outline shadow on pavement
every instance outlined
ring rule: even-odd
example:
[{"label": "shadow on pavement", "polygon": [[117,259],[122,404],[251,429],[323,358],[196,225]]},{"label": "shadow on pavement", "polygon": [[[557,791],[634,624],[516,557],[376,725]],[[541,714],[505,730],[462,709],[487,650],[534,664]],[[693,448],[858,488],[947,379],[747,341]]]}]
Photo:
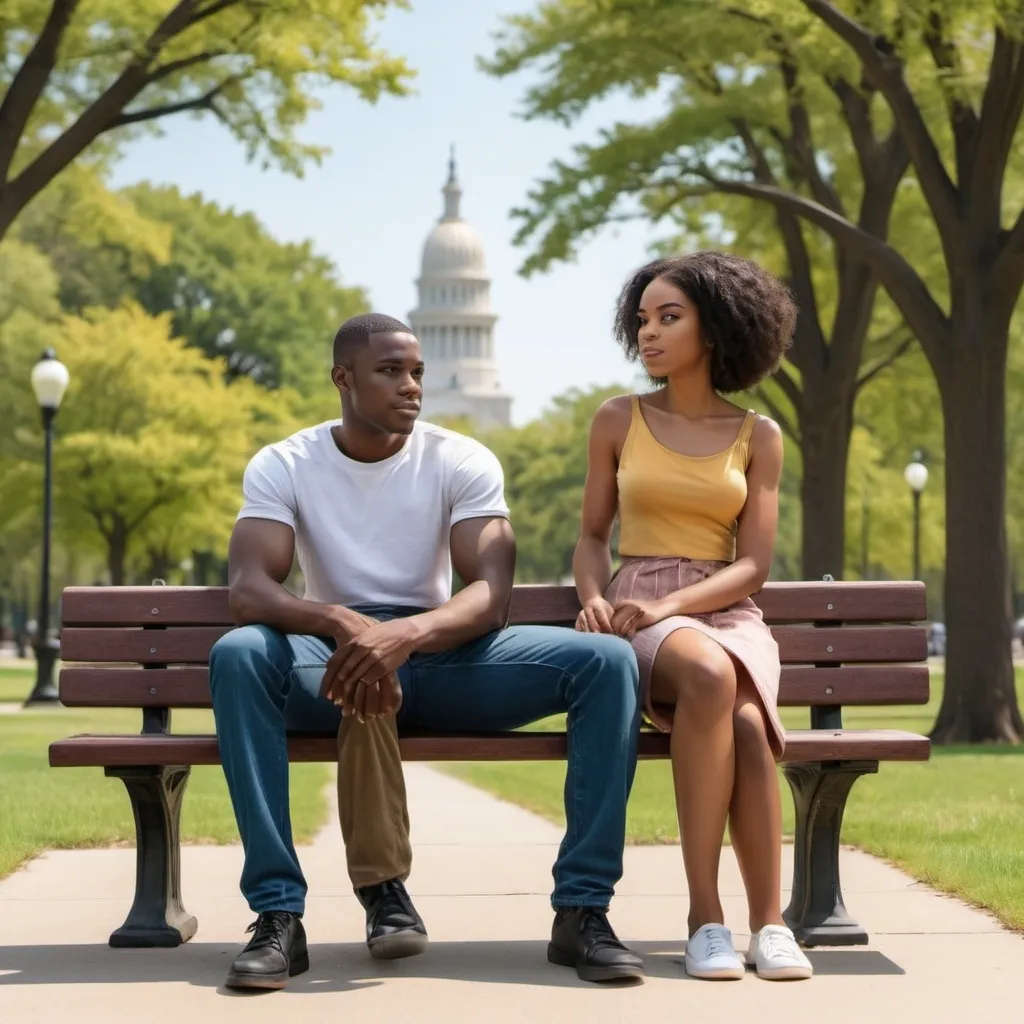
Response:
[{"label": "shadow on pavement", "polygon": [[[434,942],[424,956],[397,961],[374,961],[361,943],[331,943],[310,945],[311,970],[291,980],[287,992],[336,992],[383,984],[390,978],[448,979],[495,984],[591,987],[569,970],[547,964],[544,941],[496,941],[492,942]],[[227,995],[239,995],[221,987],[229,965],[241,946],[233,944],[191,942],[175,949],[115,950],[105,945],[49,945],[0,947],[0,986],[180,982],[222,990]],[[876,950],[812,950],[808,953],[818,975],[903,975],[904,970]],[[683,942],[630,943],[643,956],[648,976],[690,981],[683,968]]]}]

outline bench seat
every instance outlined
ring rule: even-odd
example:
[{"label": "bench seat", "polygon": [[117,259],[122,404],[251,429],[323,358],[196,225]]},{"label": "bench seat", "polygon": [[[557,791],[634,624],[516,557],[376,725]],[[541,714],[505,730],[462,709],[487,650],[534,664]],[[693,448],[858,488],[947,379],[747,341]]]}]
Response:
[{"label": "bench seat", "polygon": [[[220,765],[216,736],[210,735],[139,735],[78,735],[51,744],[49,761],[53,767],[107,767],[141,765]],[[400,740],[403,760],[436,762],[565,760],[566,738],[563,732],[523,732],[497,734],[407,735]],[[895,730],[789,730],[782,763],[842,760],[924,761],[929,759],[930,743],[926,736]],[[336,735],[292,735],[289,740],[289,760],[293,762],[323,762],[336,760]],[[643,760],[669,757],[669,735],[647,732],[641,734],[639,755]]]},{"label": "bench seat", "polygon": [[[207,662],[211,646],[232,627],[225,588],[150,587],[67,588],[62,603],[60,698],[66,707],[139,709],[143,719],[141,733],[72,736],[50,744],[50,765],[63,768],[100,767],[126,785],[136,821],[137,863],[135,899],[124,924],[111,934],[110,945],[126,947],[174,946],[194,936],[198,922],[183,909],[180,875],[180,810],[191,766],[220,764],[216,736],[175,733],[170,726],[173,708],[210,708]],[[854,782],[886,761],[926,761],[931,754],[928,737],[905,731],[843,728],[844,706],[920,706],[929,700],[924,586],[913,582],[822,583],[770,583],[755,598],[779,646],[782,663],[779,706],[807,708],[809,728],[789,730],[782,762],[795,804],[794,875],[786,919],[805,946],[867,943],[867,932],[846,912],[839,873],[840,829],[848,795]],[[566,734],[533,729],[499,734],[405,734],[400,739],[404,759],[435,762],[560,760],[566,757]],[[571,627],[580,608],[573,587],[516,586],[509,623]],[[335,735],[299,734],[289,736],[289,757],[292,762],[336,761]],[[669,736],[645,729],[640,738],[641,759],[668,758]]]}]

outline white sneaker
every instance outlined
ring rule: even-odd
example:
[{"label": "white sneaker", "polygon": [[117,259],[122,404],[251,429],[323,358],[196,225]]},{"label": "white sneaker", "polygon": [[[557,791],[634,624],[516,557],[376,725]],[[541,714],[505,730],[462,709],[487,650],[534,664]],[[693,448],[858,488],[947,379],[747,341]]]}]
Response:
[{"label": "white sneaker", "polygon": [[687,942],[685,956],[685,965],[687,973],[692,977],[710,980],[734,980],[743,978],[745,971],[743,962],[735,951],[731,931],[722,924],[713,923],[702,926]]},{"label": "white sneaker", "polygon": [[792,932],[789,928],[777,925],[767,925],[752,936],[747,956],[747,963],[755,967],[759,977],[768,980],[786,980],[809,979],[813,974],[813,966],[798,945]]}]

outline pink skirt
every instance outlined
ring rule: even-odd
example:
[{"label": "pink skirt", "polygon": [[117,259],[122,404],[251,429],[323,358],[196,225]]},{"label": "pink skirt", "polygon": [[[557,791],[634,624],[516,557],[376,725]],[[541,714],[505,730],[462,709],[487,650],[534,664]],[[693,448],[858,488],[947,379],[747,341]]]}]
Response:
[{"label": "pink skirt", "polygon": [[[748,598],[725,610],[688,616],[672,616],[637,632],[631,641],[638,661],[645,712],[650,722],[661,731],[671,731],[671,718],[651,704],[650,686],[653,667],[662,642],[674,631],[685,628],[695,629],[714,640],[747,671],[760,697],[768,726],[768,736],[776,761],[782,756],[785,744],[785,733],[777,708],[781,668],[777,645],[756,604]],[[667,557],[625,557],[605,596],[611,604],[630,599],[655,600],[705,579],[730,563]]]}]

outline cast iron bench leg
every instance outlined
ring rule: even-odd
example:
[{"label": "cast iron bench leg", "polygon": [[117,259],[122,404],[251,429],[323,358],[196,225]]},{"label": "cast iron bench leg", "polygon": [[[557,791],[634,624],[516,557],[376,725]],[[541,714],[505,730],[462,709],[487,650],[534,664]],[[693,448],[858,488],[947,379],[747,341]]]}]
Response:
[{"label": "cast iron bench leg", "polygon": [[862,945],[868,942],[867,931],[850,917],[845,906],[840,883],[839,862],[840,833],[845,805],[852,786],[862,775],[875,773],[878,769],[878,761],[800,763],[784,765],[784,772],[792,790],[795,808],[794,871],[791,902],[784,913],[784,918],[802,944],[809,947]]},{"label": "cast iron bench leg", "polygon": [[120,948],[174,947],[189,940],[197,930],[197,919],[186,912],[181,899],[180,854],[180,815],[182,800],[190,773],[189,766],[155,767],[133,767],[106,767],[106,776],[122,779],[128,791],[136,824],[137,852],[136,890],[132,907],[123,925],[110,935],[109,945]]}]

